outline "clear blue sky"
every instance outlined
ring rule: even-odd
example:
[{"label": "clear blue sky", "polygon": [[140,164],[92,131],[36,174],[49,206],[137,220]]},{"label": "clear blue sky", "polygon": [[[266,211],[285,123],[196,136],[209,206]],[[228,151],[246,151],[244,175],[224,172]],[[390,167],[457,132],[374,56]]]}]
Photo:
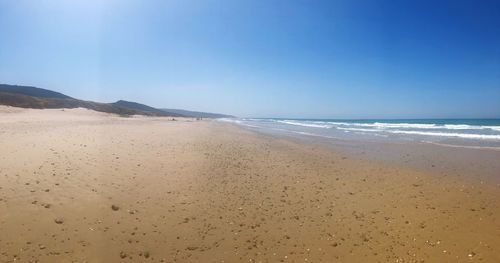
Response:
[{"label": "clear blue sky", "polygon": [[261,0],[216,1],[208,0],[108,1],[78,0],[74,1],[0,0],[0,83],[32,85],[59,91],[77,98],[107,102],[123,99],[136,101],[158,107],[179,108],[226,113],[242,116],[266,117],[369,118],[500,117],[500,1],[407,1],[333,0],[325,1]]}]

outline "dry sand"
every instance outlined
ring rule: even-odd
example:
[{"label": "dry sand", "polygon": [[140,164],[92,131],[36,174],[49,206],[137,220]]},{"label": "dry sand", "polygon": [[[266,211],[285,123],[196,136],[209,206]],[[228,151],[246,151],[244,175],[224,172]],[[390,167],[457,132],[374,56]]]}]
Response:
[{"label": "dry sand", "polygon": [[0,115],[0,262],[329,262],[500,262],[500,189],[497,184],[480,183],[451,175],[446,176],[373,161],[352,159],[326,148],[258,134],[226,124],[210,121],[169,120],[164,118],[121,118],[82,109],[64,110],[25,110],[1,107]]}]

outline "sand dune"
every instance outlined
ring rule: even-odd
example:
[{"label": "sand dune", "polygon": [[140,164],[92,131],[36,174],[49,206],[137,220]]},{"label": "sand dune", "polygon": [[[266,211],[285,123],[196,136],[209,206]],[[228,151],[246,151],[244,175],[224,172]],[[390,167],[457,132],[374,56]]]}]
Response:
[{"label": "sand dune", "polygon": [[443,176],[378,162],[354,159],[324,148],[258,134],[227,124],[211,121],[170,120],[166,118],[141,117],[123,118],[83,109],[59,110],[33,110],[1,107],[0,115],[0,262],[202,262],[500,262],[500,190],[497,184],[483,184],[451,175]]}]

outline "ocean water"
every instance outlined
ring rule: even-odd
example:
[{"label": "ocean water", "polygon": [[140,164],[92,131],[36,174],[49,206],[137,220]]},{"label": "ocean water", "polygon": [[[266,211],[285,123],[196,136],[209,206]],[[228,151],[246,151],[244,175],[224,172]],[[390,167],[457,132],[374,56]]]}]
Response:
[{"label": "ocean water", "polygon": [[349,140],[362,140],[404,142],[408,141],[458,146],[473,147],[496,148],[500,147],[500,119],[385,119],[356,120],[322,119],[289,119],[267,118],[243,118],[239,119],[219,119],[219,121],[230,122],[252,129],[276,133],[293,134],[302,136],[319,137],[326,139]]}]

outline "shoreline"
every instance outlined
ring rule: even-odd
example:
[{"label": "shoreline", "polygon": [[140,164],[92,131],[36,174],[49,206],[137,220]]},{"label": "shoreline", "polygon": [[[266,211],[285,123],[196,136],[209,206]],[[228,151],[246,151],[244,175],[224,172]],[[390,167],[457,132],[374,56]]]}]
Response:
[{"label": "shoreline", "polygon": [[[333,145],[327,146],[265,134],[214,121],[169,121],[162,118],[123,118],[82,110],[30,110],[18,112],[0,112],[0,144],[2,153],[0,160],[0,262],[24,261],[157,262],[466,262],[474,261],[493,262],[500,261],[500,253],[494,248],[500,241],[500,193],[498,185],[481,183],[471,177],[420,170],[405,166],[366,159],[356,151],[350,153],[332,150]],[[479,173],[492,167],[470,167]]]},{"label": "shoreline", "polygon": [[270,136],[277,139],[284,138],[300,143],[311,144],[320,147],[324,147],[340,154],[348,155],[351,158],[376,162],[396,166],[409,168],[440,175],[458,175],[476,182],[490,183],[500,186],[500,148],[493,147],[493,149],[482,146],[481,147],[449,145],[435,142],[401,141],[387,142],[359,140],[334,137],[321,136],[276,129],[277,132],[272,132],[254,127],[249,127],[232,123],[226,123],[228,124],[260,134]]}]

